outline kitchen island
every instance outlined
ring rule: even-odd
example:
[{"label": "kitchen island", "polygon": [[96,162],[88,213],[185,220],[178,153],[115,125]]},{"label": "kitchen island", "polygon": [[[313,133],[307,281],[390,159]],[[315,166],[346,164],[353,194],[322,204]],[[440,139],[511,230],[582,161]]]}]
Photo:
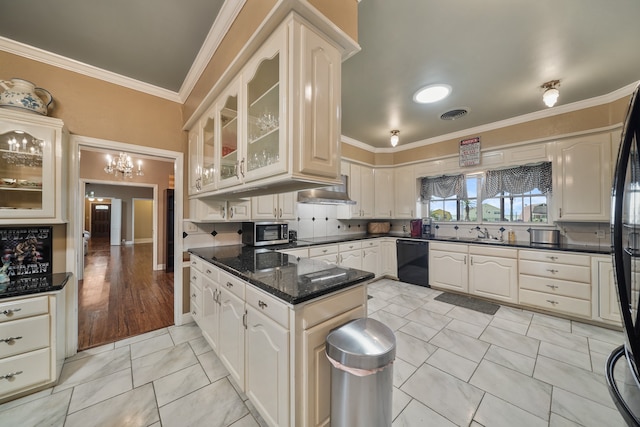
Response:
[{"label": "kitchen island", "polygon": [[322,261],[296,257],[275,251],[237,245],[208,248],[190,249],[190,283],[191,315],[200,327],[204,336],[230,373],[238,388],[246,394],[269,426],[313,426],[328,424],[330,415],[330,365],[324,353],[326,335],[333,329],[351,320],[366,316],[367,302],[366,284],[374,277],[373,273],[338,266]]}]

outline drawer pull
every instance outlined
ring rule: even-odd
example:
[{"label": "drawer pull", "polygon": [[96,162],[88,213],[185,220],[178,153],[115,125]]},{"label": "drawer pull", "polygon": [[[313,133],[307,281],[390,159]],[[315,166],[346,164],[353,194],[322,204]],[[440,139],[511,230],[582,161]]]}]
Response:
[{"label": "drawer pull", "polygon": [[196,293],[194,293],[190,296],[193,298],[197,297],[196,296]]},{"label": "drawer pull", "polygon": [[559,258],[556,256],[548,256],[549,259],[553,261],[557,260]]},{"label": "drawer pull", "polygon": [[207,274],[211,274],[213,272],[209,269],[207,269],[206,272]]},{"label": "drawer pull", "polygon": [[552,269],[547,269],[547,271],[553,274],[555,274],[560,270]]},{"label": "drawer pull", "polygon": [[10,344],[18,340],[24,338],[21,336],[17,336],[19,337],[10,337],[2,339],[0,339],[0,342],[4,342],[5,343]]},{"label": "drawer pull", "polygon": [[194,316],[198,315],[197,314],[195,310],[193,311],[192,312],[193,317]]},{"label": "drawer pull", "polygon": [[327,249],[323,249],[322,252],[325,253],[327,252]]},{"label": "drawer pull", "polygon": [[197,265],[197,262],[195,261],[190,262],[193,264],[191,265]]},{"label": "drawer pull", "polygon": [[18,372],[14,372],[1,376],[0,375],[0,380],[5,379],[11,381],[15,376],[23,373],[23,371],[16,371]]},{"label": "drawer pull", "polygon": [[267,303],[264,302],[260,300],[258,301],[258,305],[261,309],[265,309],[268,306]]},{"label": "drawer pull", "polygon": [[559,302],[551,300],[545,300],[549,303],[555,306],[557,304],[559,304]]},{"label": "drawer pull", "polygon": [[12,309],[5,310],[1,313],[7,316],[11,316],[16,312],[21,311],[21,308],[16,308]]},{"label": "drawer pull", "polygon": [[228,288],[232,288],[233,286],[234,285],[230,282],[227,282],[226,285]]},{"label": "drawer pull", "polygon": [[552,289],[556,289],[560,287],[556,285],[551,285],[547,284],[546,286]]},{"label": "drawer pull", "polygon": [[192,278],[195,282],[197,280],[197,276],[193,275],[195,276],[192,276]]}]

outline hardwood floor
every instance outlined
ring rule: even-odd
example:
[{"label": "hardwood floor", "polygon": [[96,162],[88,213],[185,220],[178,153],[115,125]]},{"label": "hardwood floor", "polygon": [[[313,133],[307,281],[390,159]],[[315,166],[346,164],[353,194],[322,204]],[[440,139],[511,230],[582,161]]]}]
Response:
[{"label": "hardwood floor", "polygon": [[108,238],[92,238],[89,242],[88,253],[85,257],[84,280],[79,281],[79,333],[78,342],[80,350],[112,342],[135,335],[173,325],[173,273],[152,270],[152,243],[121,246],[110,246]]}]

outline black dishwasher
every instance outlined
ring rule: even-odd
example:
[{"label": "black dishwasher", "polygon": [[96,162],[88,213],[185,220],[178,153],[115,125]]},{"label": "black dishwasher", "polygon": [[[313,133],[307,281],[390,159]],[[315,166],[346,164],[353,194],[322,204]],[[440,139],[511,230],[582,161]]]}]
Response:
[{"label": "black dishwasher", "polygon": [[424,241],[406,240],[398,239],[396,244],[397,246],[397,259],[398,279],[403,282],[423,286],[429,287],[428,260],[428,242]]}]

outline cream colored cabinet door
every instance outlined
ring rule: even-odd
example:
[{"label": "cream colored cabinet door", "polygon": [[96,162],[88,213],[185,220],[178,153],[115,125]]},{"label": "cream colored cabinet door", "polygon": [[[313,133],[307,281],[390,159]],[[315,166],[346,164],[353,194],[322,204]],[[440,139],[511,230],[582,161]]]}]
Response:
[{"label": "cream colored cabinet door", "polygon": [[339,265],[344,267],[358,269],[362,269],[362,253],[361,249],[355,249],[357,250],[345,251],[339,253]]},{"label": "cream colored cabinet door", "polygon": [[380,263],[382,271],[381,272],[382,275],[388,275],[392,277],[397,277],[397,258],[396,239],[384,238],[380,245],[381,249],[381,263]]},{"label": "cream colored cabinet door", "polygon": [[413,166],[408,166],[404,167],[399,167],[394,169],[394,213],[393,217],[399,219],[405,219],[416,218],[418,215],[416,211],[417,191],[416,180],[414,174]]},{"label": "cream colored cabinet door", "polygon": [[331,330],[349,321],[362,317],[366,315],[364,308],[359,306],[304,331],[303,336],[303,366],[307,383],[302,386],[308,390],[306,401],[307,412],[303,416],[305,421],[304,425],[317,427],[318,426],[330,426],[331,374],[331,365],[327,359],[325,351],[326,345],[326,337]]},{"label": "cream colored cabinet door", "polygon": [[[434,287],[454,290],[462,292],[468,292],[468,254],[465,252],[452,252],[430,249],[429,254],[429,284]],[[466,245],[459,246],[466,248]]]},{"label": "cream colored cabinet door", "polygon": [[380,246],[379,242],[373,242],[363,241],[362,258],[362,264],[361,268],[362,270],[374,273],[376,277],[380,276],[381,271],[380,264]]},{"label": "cream colored cabinet door", "polygon": [[374,170],[374,185],[375,189],[374,193],[374,217],[380,219],[387,218],[391,218],[393,214],[394,191],[393,184],[393,169],[387,168],[379,168]]},{"label": "cream colored cabinet door", "polygon": [[201,328],[203,335],[214,351],[218,352],[220,311],[219,294],[219,285],[206,275],[202,275],[202,300],[201,319],[199,325]]},{"label": "cream colored cabinet door", "polygon": [[556,143],[555,161],[553,165],[554,184],[553,201],[555,208],[556,221],[610,221],[611,191],[611,137],[609,133],[602,134],[570,139]]},{"label": "cream colored cabinet door", "polygon": [[220,290],[219,339],[219,351],[218,355],[242,391],[245,391],[245,329],[244,325],[245,315],[244,301],[221,286]]},{"label": "cream colored cabinet door", "polygon": [[216,189],[217,177],[216,177],[218,149],[219,138],[217,137],[218,127],[216,123],[216,110],[214,106],[204,116],[199,124],[201,131],[201,166],[200,170],[201,184],[201,192],[211,191]]},{"label": "cream colored cabinet door", "polygon": [[227,209],[228,215],[227,219],[230,221],[242,221],[251,219],[251,200],[227,200],[228,207]]},{"label": "cream colored cabinet door", "polygon": [[201,170],[201,160],[202,156],[200,140],[200,128],[197,126],[189,131],[188,136],[188,158],[189,160],[188,171],[189,195],[194,195],[201,191],[202,187]]},{"label": "cream colored cabinet door", "polygon": [[360,194],[361,210],[360,217],[365,219],[374,217],[374,179],[373,168],[366,166],[360,166],[360,181],[361,189]]},{"label": "cream colored cabinet door", "polygon": [[592,257],[592,265],[593,293],[592,298],[594,303],[593,312],[595,320],[602,320],[621,325],[621,317],[617,291],[617,287],[614,276],[612,261],[610,257]]},{"label": "cream colored cabinet door", "polygon": [[216,200],[192,199],[189,202],[190,217],[200,221],[226,221],[228,216],[227,213],[227,205],[226,201]]},{"label": "cream colored cabinet door", "polygon": [[514,303],[518,303],[518,271],[517,250],[490,248],[485,247],[479,248],[469,247],[469,293],[493,299]]},{"label": "cream colored cabinet door", "polygon": [[277,194],[278,202],[278,220],[292,220],[297,218],[297,192],[288,192],[288,193]]},{"label": "cream colored cabinet door", "polygon": [[297,194],[296,192],[288,192],[290,193],[276,194],[252,197],[251,201],[252,217],[253,219],[262,220],[290,220],[296,218],[296,208],[297,204],[296,200]]},{"label": "cream colored cabinet door", "polygon": [[246,352],[246,393],[265,420],[269,426],[289,427],[290,404],[289,383],[289,331],[278,324],[249,305],[247,311]]}]

